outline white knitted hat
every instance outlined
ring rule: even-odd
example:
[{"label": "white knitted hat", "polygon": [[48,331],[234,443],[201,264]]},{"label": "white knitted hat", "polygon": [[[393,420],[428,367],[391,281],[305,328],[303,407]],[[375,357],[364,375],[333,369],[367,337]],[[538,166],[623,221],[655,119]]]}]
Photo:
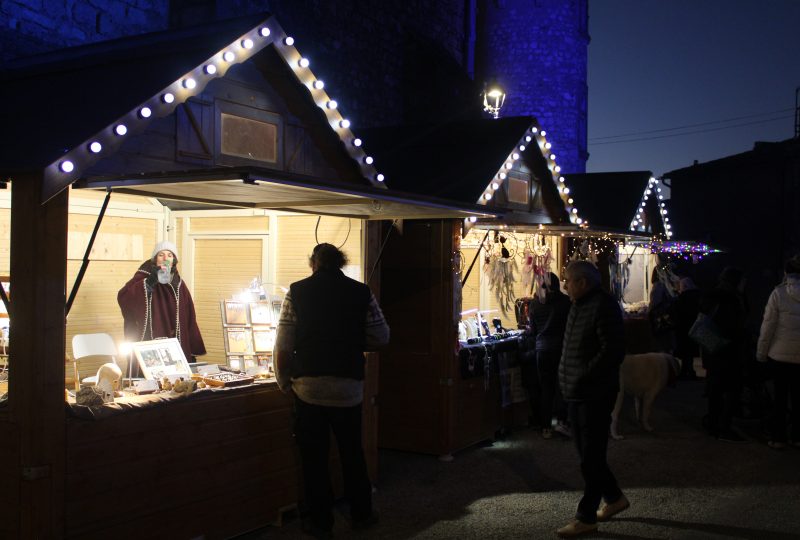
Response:
[{"label": "white knitted hat", "polygon": [[174,243],[167,241],[163,241],[156,244],[151,255],[151,259],[155,259],[156,255],[161,251],[167,250],[172,252],[174,256],[176,263],[179,258],[176,245]]}]

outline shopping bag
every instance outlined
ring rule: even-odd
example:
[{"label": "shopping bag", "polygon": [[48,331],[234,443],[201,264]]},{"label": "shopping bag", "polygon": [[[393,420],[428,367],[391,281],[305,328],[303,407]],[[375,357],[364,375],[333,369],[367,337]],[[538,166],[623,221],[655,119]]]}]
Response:
[{"label": "shopping bag", "polygon": [[714,354],[720,351],[730,344],[730,340],[721,335],[719,330],[712,317],[703,313],[699,313],[695,321],[688,332],[690,338],[710,353]]}]

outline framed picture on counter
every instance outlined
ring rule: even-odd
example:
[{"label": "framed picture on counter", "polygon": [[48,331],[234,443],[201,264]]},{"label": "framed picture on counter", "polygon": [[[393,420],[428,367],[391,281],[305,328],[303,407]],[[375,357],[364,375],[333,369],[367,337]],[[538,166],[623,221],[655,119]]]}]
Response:
[{"label": "framed picture on counter", "polygon": [[226,300],[222,302],[223,325],[244,326],[248,325],[246,305],[244,302],[230,301]]},{"label": "framed picture on counter", "polygon": [[267,329],[263,330],[254,328],[253,333],[254,349],[256,353],[265,353],[270,352],[273,350],[275,339],[275,331],[271,329]]},{"label": "framed picture on counter", "polygon": [[226,337],[225,342],[226,353],[231,354],[253,354],[253,343],[252,330],[245,328],[225,328]]},{"label": "framed picture on counter", "polygon": [[250,321],[253,326],[260,325],[273,325],[277,323],[277,321],[273,319],[273,311],[270,302],[266,301],[254,302],[249,304],[250,310]]},{"label": "framed picture on counter", "polygon": [[167,339],[160,339],[131,343],[132,350],[142,373],[146,379],[159,380],[166,376],[172,380],[178,377],[184,377],[188,379],[191,375],[190,366],[176,337]]}]

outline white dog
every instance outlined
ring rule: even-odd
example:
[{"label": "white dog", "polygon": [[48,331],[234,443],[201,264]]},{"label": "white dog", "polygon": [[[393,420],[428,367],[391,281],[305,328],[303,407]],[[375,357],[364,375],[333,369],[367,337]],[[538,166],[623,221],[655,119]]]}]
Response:
[{"label": "white dog", "polygon": [[633,396],[635,401],[636,417],[641,423],[644,429],[649,432],[654,430],[649,422],[650,415],[655,398],[680,371],[680,365],[677,359],[666,353],[627,354],[620,368],[620,389],[612,414],[611,437],[617,440],[624,438],[619,434],[618,421],[625,394]]}]

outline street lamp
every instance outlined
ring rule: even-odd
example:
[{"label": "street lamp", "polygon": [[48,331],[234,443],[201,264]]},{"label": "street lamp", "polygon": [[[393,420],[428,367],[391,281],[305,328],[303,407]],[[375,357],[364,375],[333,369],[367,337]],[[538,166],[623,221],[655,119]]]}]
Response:
[{"label": "street lamp", "polygon": [[506,95],[502,87],[495,83],[492,83],[484,89],[483,96],[483,101],[484,111],[490,113],[496,120],[499,116],[499,113],[504,103]]}]

